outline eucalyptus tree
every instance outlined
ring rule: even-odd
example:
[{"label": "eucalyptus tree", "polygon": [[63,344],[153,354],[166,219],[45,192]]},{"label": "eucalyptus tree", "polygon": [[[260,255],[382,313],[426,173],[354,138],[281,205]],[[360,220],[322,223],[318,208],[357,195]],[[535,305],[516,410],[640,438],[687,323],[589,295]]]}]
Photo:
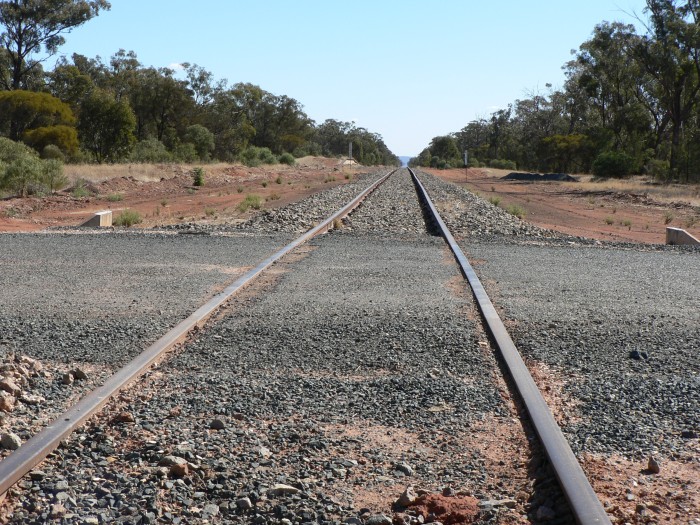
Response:
[{"label": "eucalyptus tree", "polygon": [[646,12],[650,15],[648,34],[643,37],[635,49],[637,58],[647,74],[654,80],[648,84],[650,91],[658,100],[670,123],[671,131],[670,164],[672,172],[676,172],[680,166],[681,142],[684,125],[691,120],[698,105],[700,89],[700,6],[698,0],[688,0],[681,2],[674,0],[647,0]]},{"label": "eucalyptus tree", "polygon": [[[5,90],[15,90],[26,86],[26,78],[45,60],[56,53],[59,47],[65,43],[64,34],[81,25],[98,15],[100,11],[110,9],[110,3],[105,0],[5,0],[0,2],[0,25],[2,29],[0,36],[0,48],[5,50],[5,65],[7,72],[0,71],[0,80]],[[36,58],[43,50],[44,54],[43,58]]]}]

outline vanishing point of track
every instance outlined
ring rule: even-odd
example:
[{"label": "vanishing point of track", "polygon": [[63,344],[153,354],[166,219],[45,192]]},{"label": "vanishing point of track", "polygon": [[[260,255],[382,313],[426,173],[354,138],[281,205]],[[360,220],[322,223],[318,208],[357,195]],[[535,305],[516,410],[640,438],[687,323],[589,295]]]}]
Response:
[{"label": "vanishing point of track", "polygon": [[[310,239],[329,230],[352,211],[394,172],[390,172],[377,180],[351,202],[319,225],[263,261],[197,310],[110,378],[101,386],[85,397],[0,463],[0,493],[4,493],[23,476],[44,459],[71,433],[105,405],[109,399],[144,373],[178,342],[182,341],[193,328],[202,326],[222,305],[285,255]],[[497,344],[504,362],[522,400],[569,503],[575,519],[580,523],[610,523],[608,518],[543,399],[475,273],[449,232],[418,178],[411,172],[420,199],[447,242],[472,289],[489,332]]]}]

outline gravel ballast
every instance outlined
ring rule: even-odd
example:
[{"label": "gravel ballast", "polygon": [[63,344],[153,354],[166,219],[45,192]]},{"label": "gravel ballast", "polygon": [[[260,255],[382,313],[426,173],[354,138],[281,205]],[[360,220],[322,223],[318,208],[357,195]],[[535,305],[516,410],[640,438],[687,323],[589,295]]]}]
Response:
[{"label": "gravel ballast", "polygon": [[[567,523],[572,519],[554,481],[541,476],[547,465],[538,458],[534,437],[523,432],[471,299],[441,238],[430,235],[406,170],[401,170],[334,231],[317,239],[280,264],[216,315],[214,324],[193,334],[188,343],[62,444],[53,457],[11,491],[4,517],[17,524],[59,519],[69,523],[187,523],[356,524],[387,523],[379,514],[391,515],[391,504],[409,484],[451,497],[473,496],[483,504],[479,522],[527,518],[532,522]],[[530,363],[547,365],[573,402],[574,417],[564,419],[564,430],[576,453],[595,452],[640,457],[651,452],[680,455],[698,427],[697,311],[698,259],[693,250],[646,249],[589,242],[532,227],[484,201],[429,176],[420,175],[487,287],[513,326],[512,335]],[[21,236],[19,247],[48,261],[53,251],[62,254],[54,288],[41,289],[42,264],[35,267],[27,300],[19,286],[0,314],[16,327],[13,338],[0,341],[6,353],[33,349],[30,355],[58,361],[45,327],[56,318],[59,332],[73,338],[65,360],[111,369],[126,359],[131,342],[148,340],[153,325],[169,327],[183,317],[240,267],[260,261],[288,236],[268,233],[303,231],[341,206],[380,174],[371,174],[346,197],[334,189],[301,203],[257,216],[243,227],[185,227],[190,232],[211,235],[136,235],[111,255],[142,254],[131,272],[95,275],[78,282],[107,293],[80,292],[72,299],[71,258],[82,249],[75,236],[55,235],[57,240],[35,249],[39,236]],[[155,313],[164,283],[178,283],[179,308]],[[101,337],[124,348],[111,357],[91,355]],[[59,376],[38,380],[58,391],[51,399],[68,399]],[[23,439],[43,416],[43,408],[28,410]],[[103,295],[113,296],[117,307],[105,316]],[[82,347],[74,327],[95,340]],[[509,440],[521,443],[515,452],[505,446]],[[98,272],[95,260],[80,262]],[[518,437],[503,431],[516,425]],[[148,302],[138,302],[142,288]]]},{"label": "gravel ballast", "polygon": [[[287,236],[230,237],[166,235],[135,233],[95,233],[73,234],[58,233],[54,234],[0,234],[0,288],[3,297],[0,303],[0,359],[11,362],[13,357],[25,356],[39,360],[44,366],[41,374],[35,374],[26,393],[40,397],[40,402],[18,403],[12,413],[2,415],[5,425],[25,440],[61,410],[69,400],[103,382],[105,378],[138,354],[250,266],[256,264],[289,240]],[[65,385],[63,375],[81,369],[86,374]]]},{"label": "gravel ballast", "polygon": [[546,363],[566,379],[566,389],[581,405],[573,411],[580,416],[580,422],[564,425],[563,429],[575,451],[612,452],[638,458],[655,451],[668,455],[682,452],[689,441],[684,435],[696,434],[700,428],[700,365],[698,360],[700,315],[697,295],[700,288],[700,258],[694,253],[583,247],[569,248],[514,246],[505,247],[463,242],[462,247],[469,257],[482,261],[476,269],[496,303],[505,307],[508,318],[516,322],[511,334],[524,357]]}]

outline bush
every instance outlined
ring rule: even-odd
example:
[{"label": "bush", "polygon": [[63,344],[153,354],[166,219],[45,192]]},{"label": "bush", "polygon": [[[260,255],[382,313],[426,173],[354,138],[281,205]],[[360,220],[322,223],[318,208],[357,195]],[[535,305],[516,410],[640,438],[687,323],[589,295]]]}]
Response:
[{"label": "bush", "polygon": [[296,162],[294,157],[292,154],[284,152],[279,158],[279,163],[288,165],[293,166],[294,166]]},{"label": "bush", "polygon": [[495,169],[516,170],[517,166],[515,162],[510,160],[502,159],[492,159],[488,162],[488,166]]},{"label": "bush", "polygon": [[655,159],[651,159],[646,166],[648,174],[652,176],[655,180],[667,180],[669,176],[670,172],[670,165],[669,161],[665,160]]},{"label": "bush", "polygon": [[134,225],[142,222],[142,217],[137,211],[129,209],[125,209],[114,221],[114,226],[119,226],[130,227]]},{"label": "bush", "polygon": [[624,153],[611,151],[602,153],[595,158],[592,167],[593,174],[598,177],[605,178],[622,178],[627,176],[631,173],[633,166],[633,159]]},{"label": "bush", "polygon": [[525,213],[524,209],[517,205],[511,205],[506,208],[507,212],[512,215],[520,219],[524,219]]},{"label": "bush", "polygon": [[499,206],[501,199],[498,197],[490,197],[488,200],[488,202],[495,206]]},{"label": "bush", "polygon": [[79,143],[77,130],[73,126],[57,125],[36,128],[25,132],[22,138],[24,142],[40,152],[49,145],[54,145],[65,154],[72,155],[78,151],[79,147]]},{"label": "bush", "polygon": [[200,160],[198,156],[194,145],[190,143],[180,143],[173,148],[173,157],[175,161],[186,163],[192,163]]},{"label": "bush", "polygon": [[61,161],[57,159],[48,159],[43,162],[44,172],[42,178],[43,182],[51,194],[61,189],[68,185],[68,179],[63,172],[63,165]]},{"label": "bush", "polygon": [[45,146],[41,152],[41,159],[47,159],[58,160],[62,162],[65,161],[65,156],[59,147],[50,143],[49,145]]},{"label": "bush", "polygon": [[185,142],[192,145],[197,156],[202,161],[208,161],[215,148],[215,135],[205,127],[195,123],[187,128],[185,134]]},{"label": "bush", "polygon": [[129,156],[129,161],[136,163],[156,163],[171,162],[173,159],[173,155],[169,152],[164,144],[155,138],[150,138],[139,142],[135,145]]},{"label": "bush", "polygon": [[250,208],[256,209],[256,210],[261,208],[263,202],[261,197],[257,195],[253,194],[248,194],[244,199],[237,207],[238,211],[243,212],[247,211]]},{"label": "bush", "polygon": [[204,169],[200,167],[197,167],[192,170],[193,181],[193,185],[196,186],[202,186],[204,185],[204,181],[205,173]]},{"label": "bush", "polygon": [[42,160],[33,149],[21,143],[15,142],[9,139],[0,137],[0,189],[8,189],[23,197],[31,193],[43,192],[47,190],[53,191],[67,183],[62,171],[62,163],[57,160]]},{"label": "bush", "polygon": [[249,146],[239,154],[239,160],[248,167],[255,167],[264,164],[277,164],[277,159],[269,148],[261,148],[253,146]]}]

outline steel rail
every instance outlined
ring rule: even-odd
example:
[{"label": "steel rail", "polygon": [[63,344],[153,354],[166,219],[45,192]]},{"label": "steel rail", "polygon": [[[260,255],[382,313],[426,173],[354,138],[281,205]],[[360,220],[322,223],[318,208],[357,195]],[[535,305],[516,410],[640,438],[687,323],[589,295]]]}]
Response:
[{"label": "steel rail", "polygon": [[10,488],[35,466],[46,458],[66,438],[86,420],[100,409],[116,394],[142,375],[169,350],[185,338],[192,329],[203,324],[217,309],[276,262],[291,251],[316,236],[332,229],[334,221],[345,217],[361,204],[363,200],[397,170],[393,170],[375,181],[349,203],[319,224],[269,257],[247,272],[221,292],[213,297],[105,381],[105,383],[93,390],[0,462],[0,496]]},{"label": "steel rail", "polygon": [[557,477],[577,522],[582,525],[611,524],[610,520],[581,467],[527,368],[522,358],[474,270],[447,227],[416,174],[408,168],[415,184],[422,194],[421,198],[428,207],[441,233],[454,255],[464,276],[468,281],[484,318],[529,415],[547,456]]}]

